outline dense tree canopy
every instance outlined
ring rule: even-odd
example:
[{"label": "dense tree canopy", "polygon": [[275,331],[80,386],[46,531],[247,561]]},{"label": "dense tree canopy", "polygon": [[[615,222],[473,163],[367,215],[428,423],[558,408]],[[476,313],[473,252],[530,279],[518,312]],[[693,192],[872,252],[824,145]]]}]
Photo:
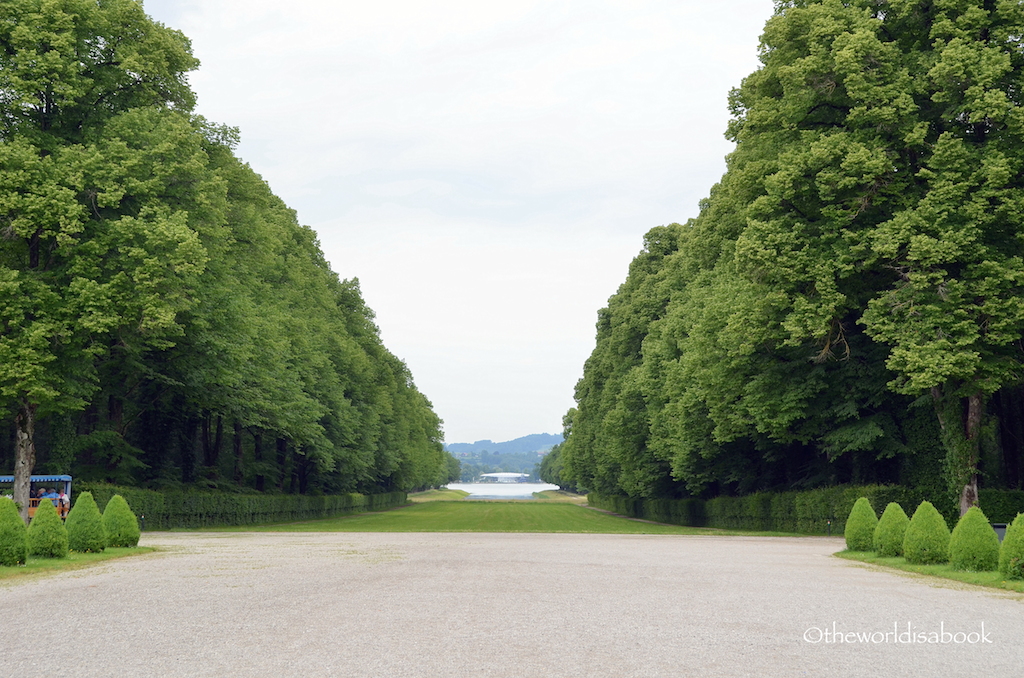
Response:
[{"label": "dense tree canopy", "polygon": [[[0,443],[0,460],[17,468],[16,499],[26,506],[27,476],[35,463],[36,442],[47,470],[118,482],[230,484],[305,492],[409,489],[445,481],[449,472],[439,421],[402,362],[384,348],[356,280],[341,280],[328,268],[315,236],[232,151],[238,131],[210,124],[191,112],[195,100],[185,76],[198,65],[184,36],[149,19],[135,0],[11,0],[0,5],[0,407],[14,424],[14,440]],[[232,455],[222,455],[226,425],[232,438]]]},{"label": "dense tree canopy", "polygon": [[761,67],[732,93],[729,138],[737,143],[723,178],[690,223],[652,230],[626,281],[598,318],[598,343],[577,389],[578,409],[562,453],[566,471],[586,488],[645,496],[756,489],[857,480],[916,482],[943,469],[963,508],[976,501],[979,466],[990,446],[998,459],[985,470],[990,483],[1019,484],[1019,447],[998,449],[995,415],[1013,416],[1004,405],[1021,382],[1024,326],[1024,244],[1019,233],[1024,195],[1024,49],[1024,8],[1014,1],[808,0],[780,3],[762,36]]}]

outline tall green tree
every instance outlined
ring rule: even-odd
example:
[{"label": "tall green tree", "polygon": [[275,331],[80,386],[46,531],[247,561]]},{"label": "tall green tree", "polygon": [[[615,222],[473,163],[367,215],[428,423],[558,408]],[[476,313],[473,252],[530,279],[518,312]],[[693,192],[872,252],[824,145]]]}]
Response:
[{"label": "tall green tree", "polygon": [[27,511],[28,482],[35,456],[34,431],[38,415],[81,407],[95,386],[95,360],[120,343],[158,344],[164,336],[176,334],[175,313],[188,302],[181,283],[203,266],[204,254],[187,216],[166,199],[181,188],[175,181],[190,172],[189,133],[180,135],[194,101],[184,75],[197,65],[184,36],[151,21],[134,0],[11,0],[0,5],[0,205],[4,237],[0,259],[0,325],[0,399],[16,412],[17,433],[15,497]]},{"label": "tall green tree", "polygon": [[978,466],[988,398],[999,389],[1021,383],[1024,354],[1024,243],[1018,235],[1024,195],[1023,54],[1024,10],[1019,3],[993,0],[795,0],[780,2],[761,39],[761,66],[730,96],[734,118],[726,135],[736,143],[726,174],[702,206],[700,217],[672,231],[676,245],[652,273],[640,265],[651,256],[645,249],[624,285],[598,318],[598,344],[577,390],[578,412],[564,450],[566,471],[602,490],[644,494],[643,469],[658,474],[656,465],[636,466],[636,459],[669,462],[672,475],[693,492],[724,483],[733,491],[760,489],[749,482],[775,476],[779,484],[832,482],[836,462],[853,461],[854,471],[913,456],[921,438],[921,401],[932,402],[946,457],[945,474],[963,512],[977,501]]},{"label": "tall green tree", "polygon": [[1024,325],[1024,246],[1017,234],[1024,193],[1021,159],[1024,139],[1021,93],[1024,62],[1017,40],[1024,28],[1024,9],[1017,3],[984,1],[932,2],[904,0],[880,3],[824,1],[783,3],[766,28],[762,46],[764,67],[745,81],[733,99],[737,116],[731,131],[738,144],[764,145],[775,150],[779,163],[762,175],[763,194],[749,206],[747,226],[737,240],[736,260],[740,274],[778,297],[777,312],[768,318],[780,330],[781,347],[816,341],[825,354],[852,350],[849,334],[860,330],[889,349],[885,364],[894,375],[888,386],[910,396],[931,395],[943,430],[949,480],[959,496],[961,514],[977,502],[977,466],[986,399],[1000,387],[1020,382]]}]

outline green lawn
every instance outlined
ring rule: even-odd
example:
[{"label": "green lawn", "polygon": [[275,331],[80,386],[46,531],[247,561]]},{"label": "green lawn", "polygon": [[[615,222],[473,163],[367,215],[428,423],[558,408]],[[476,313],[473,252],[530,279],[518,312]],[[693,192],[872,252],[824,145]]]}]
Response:
[{"label": "green lawn", "polygon": [[653,534],[724,534],[717,530],[640,522],[562,502],[495,501],[428,501],[378,513],[367,513],[322,520],[260,526],[249,526],[217,529],[236,531],[335,532],[521,532],[566,533]]},{"label": "green lawn", "polygon": [[948,564],[926,565],[909,564],[903,557],[881,557],[873,552],[847,551],[836,552],[836,557],[867,563],[873,565],[975,585],[1024,593],[1024,581],[1016,580],[1005,580],[998,571],[980,572],[967,572],[953,570]]},{"label": "green lawn", "polygon": [[446,489],[434,489],[416,493],[409,494],[408,498],[410,502],[417,503],[440,501],[457,501],[469,495],[468,492],[461,490],[453,490],[445,488]]},{"label": "green lawn", "polygon": [[84,553],[72,552],[65,558],[43,558],[30,556],[25,566],[0,566],[0,580],[4,580],[41,574],[47,574],[65,570],[72,570],[87,567],[108,560],[152,552],[156,549],[145,547],[134,548],[108,548],[99,553]]}]

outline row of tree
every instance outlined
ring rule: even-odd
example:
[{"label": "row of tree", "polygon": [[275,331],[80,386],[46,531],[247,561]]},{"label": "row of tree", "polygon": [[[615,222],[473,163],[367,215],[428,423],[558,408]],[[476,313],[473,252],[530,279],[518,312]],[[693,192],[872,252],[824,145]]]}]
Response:
[{"label": "row of tree", "polygon": [[793,0],[780,2],[761,39],[761,67],[732,92],[728,138],[736,143],[723,178],[704,202],[697,219],[650,230],[625,282],[598,316],[597,343],[575,392],[578,405],[566,418],[566,442],[545,461],[560,484],[639,497],[706,495],[851,482],[894,482],[935,486],[959,498],[962,513],[977,500],[979,476],[991,487],[1022,487],[1024,323],[1024,5],[996,0]]},{"label": "row of tree", "polygon": [[213,125],[192,113],[195,101],[186,77],[198,64],[184,35],[150,20],[137,0],[8,0],[0,5],[0,410],[14,425],[0,443],[0,463],[16,468],[15,498],[27,506],[28,476],[38,456],[42,468],[116,482],[230,484],[303,492],[409,490],[459,477],[442,445],[441,423],[402,362],[385,349],[355,280],[342,280],[329,269],[314,235],[233,152],[237,130]]}]

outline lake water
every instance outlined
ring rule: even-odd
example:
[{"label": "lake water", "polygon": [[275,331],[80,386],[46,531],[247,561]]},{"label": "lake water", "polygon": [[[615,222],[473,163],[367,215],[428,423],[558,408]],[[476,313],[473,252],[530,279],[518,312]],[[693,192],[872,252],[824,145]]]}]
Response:
[{"label": "lake water", "polygon": [[452,483],[447,485],[448,489],[465,491],[470,493],[469,499],[533,499],[533,493],[550,490],[558,490],[558,485],[543,483]]}]

